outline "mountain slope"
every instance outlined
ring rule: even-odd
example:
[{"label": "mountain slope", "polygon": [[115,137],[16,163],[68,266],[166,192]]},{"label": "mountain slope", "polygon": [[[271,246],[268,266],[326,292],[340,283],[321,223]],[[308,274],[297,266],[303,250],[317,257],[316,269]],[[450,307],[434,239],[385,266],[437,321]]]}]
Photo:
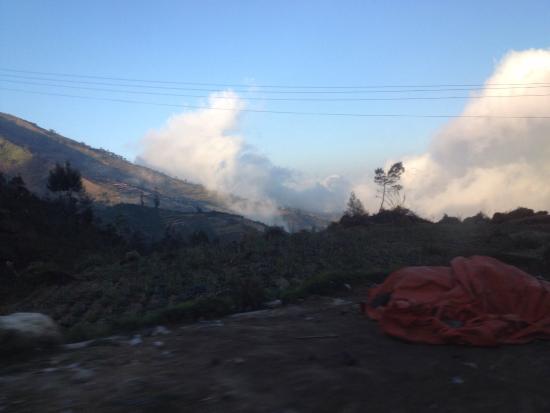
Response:
[{"label": "mountain slope", "polygon": [[0,113],[0,171],[12,174],[17,173],[21,175],[31,190],[41,194],[45,191],[48,172],[56,162],[63,163],[68,160],[73,166],[81,171],[86,190],[95,200],[109,204],[126,203],[139,203],[143,192],[144,202],[152,205],[153,194],[158,191],[162,208],[191,212],[199,208],[209,210],[227,211],[220,197],[201,186],[173,178],[143,166],[136,165],[119,156],[104,150],[91,148],[87,145],[64,137],[52,131],[48,131],[22,119],[6,114]]},{"label": "mountain slope", "polygon": [[[135,164],[118,155],[102,149],[95,149],[83,143],[62,136],[51,130],[46,130],[33,123],[5,113],[0,113],[0,171],[11,175],[21,174],[29,189],[38,194],[45,194],[48,174],[56,162],[63,163],[68,161],[81,172],[86,191],[95,201],[106,205],[127,204],[142,204],[152,207],[155,194],[159,196],[161,208],[188,213],[203,211],[214,211],[235,213],[224,200],[240,201],[249,205],[252,210],[254,204],[230,195],[223,196],[207,189],[201,185],[174,178],[144,166]],[[307,212],[289,208],[280,207],[276,218],[292,231],[303,229],[322,228],[328,225],[332,217]]]}]

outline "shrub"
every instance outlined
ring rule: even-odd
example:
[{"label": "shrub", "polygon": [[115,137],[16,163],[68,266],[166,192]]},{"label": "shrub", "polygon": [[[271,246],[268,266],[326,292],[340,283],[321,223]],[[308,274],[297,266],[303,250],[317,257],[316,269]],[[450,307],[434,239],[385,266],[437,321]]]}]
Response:
[{"label": "shrub", "polygon": [[460,224],[461,222],[459,218],[458,217],[448,216],[447,214],[443,214],[445,215],[437,222],[440,224]]},{"label": "shrub", "polygon": [[332,271],[330,272],[323,272],[308,278],[296,287],[289,289],[282,294],[282,299],[287,302],[306,297],[309,295],[338,295],[347,290],[346,284],[353,286],[353,285],[368,282],[381,282],[389,272],[384,271],[357,272],[342,272]]},{"label": "shrub", "polygon": [[81,176],[80,172],[76,169],[72,168],[70,162],[67,161],[64,167],[57,162],[54,168],[49,173],[47,188],[53,192],[68,192],[69,194],[72,192],[81,192],[83,188]]},{"label": "shrub", "polygon": [[519,207],[514,210],[507,212],[502,213],[498,212],[495,213],[492,218],[492,222],[497,223],[501,223],[508,222],[512,220],[520,219],[530,217],[535,215],[534,210],[527,208]]},{"label": "shrub", "polygon": [[288,234],[284,229],[283,227],[279,226],[269,226],[264,232],[264,238],[267,240],[281,239],[285,238]]},{"label": "shrub", "polygon": [[463,222],[465,224],[482,224],[491,222],[491,221],[487,215],[480,211],[480,212],[473,216],[465,218]]}]

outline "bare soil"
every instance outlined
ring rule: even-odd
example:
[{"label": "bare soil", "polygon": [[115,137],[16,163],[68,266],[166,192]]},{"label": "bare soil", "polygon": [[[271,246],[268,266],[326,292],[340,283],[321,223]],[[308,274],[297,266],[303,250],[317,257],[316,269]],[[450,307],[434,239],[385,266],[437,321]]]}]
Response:
[{"label": "bare soil", "polygon": [[186,325],[168,326],[169,334],[153,334],[152,330],[139,331],[140,336],[123,336],[93,341],[80,348],[65,348],[19,360],[3,360],[0,369],[0,412],[7,412],[355,412],[550,412],[550,342],[536,342],[525,345],[482,348],[409,344],[385,336],[374,322],[358,313],[364,290],[340,299],[312,297],[299,304]]}]

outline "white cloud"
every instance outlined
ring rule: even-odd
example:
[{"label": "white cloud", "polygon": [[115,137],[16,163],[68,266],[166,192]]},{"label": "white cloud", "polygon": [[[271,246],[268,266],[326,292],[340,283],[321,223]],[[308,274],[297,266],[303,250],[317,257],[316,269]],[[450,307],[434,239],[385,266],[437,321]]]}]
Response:
[{"label": "white cloud", "polygon": [[[536,82],[550,85],[550,49],[510,52],[499,62],[493,74],[487,81],[483,90],[466,104],[463,115],[486,115],[494,118],[457,118],[449,122],[435,135],[427,152],[421,155],[403,159],[406,170],[402,180],[406,190],[408,206],[426,216],[436,218],[445,213],[467,216],[482,210],[488,213],[507,210],[522,206],[538,209],[550,209],[550,119],[513,119],[506,116],[550,116],[550,96],[536,97],[506,97],[510,95],[530,95],[537,94],[550,95],[550,87],[534,88]],[[514,88],[503,88],[494,84],[515,84]],[[503,96],[498,98],[487,97],[496,95]]]},{"label": "white cloud", "polygon": [[142,151],[138,159],[155,168],[176,176],[200,183],[223,194],[232,194],[246,199],[248,201],[232,201],[232,206],[243,214],[271,222],[278,206],[288,206],[323,212],[343,210],[350,186],[344,178],[333,175],[319,183],[295,171],[273,165],[271,160],[246,143],[245,139],[239,134],[239,117],[245,103],[233,92],[227,91],[211,94],[208,104],[209,107],[227,109],[221,110],[207,108],[191,112],[185,112],[171,117],[161,129],[152,131],[146,135],[142,141]]},{"label": "white cloud", "polygon": [[[536,83],[550,84],[550,49],[510,52],[498,64],[482,91],[476,92],[465,106],[462,115],[485,115],[493,118],[457,118],[450,121],[434,136],[426,153],[402,159],[407,170],[402,179],[406,191],[407,206],[427,217],[436,218],[445,213],[467,216],[482,210],[488,213],[507,210],[520,206],[542,209],[550,209],[550,119],[514,119],[507,116],[548,116],[550,112],[550,96],[536,97],[508,97],[512,95],[550,94],[550,87],[534,88]],[[148,164],[167,173],[202,184],[221,193],[237,195],[250,201],[233,203],[233,207],[244,214],[266,221],[272,220],[278,206],[287,206],[322,212],[343,211],[352,186],[369,210],[374,211],[379,207],[371,176],[351,185],[346,178],[334,175],[322,180],[316,180],[289,169],[275,166],[270,159],[248,144],[239,131],[239,119],[244,103],[235,92],[225,91],[210,95],[208,106],[227,110],[201,109],[172,116],[161,129],[150,132],[143,140],[141,158]],[[514,88],[504,88],[495,84],[513,84]]]}]

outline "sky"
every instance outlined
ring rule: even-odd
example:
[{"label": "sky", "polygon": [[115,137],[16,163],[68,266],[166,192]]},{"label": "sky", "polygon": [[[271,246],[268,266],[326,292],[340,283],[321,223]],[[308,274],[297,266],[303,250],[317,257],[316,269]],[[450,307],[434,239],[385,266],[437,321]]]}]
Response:
[{"label": "sky", "polygon": [[[550,48],[550,3],[546,1],[468,1],[452,2],[430,1],[162,1],[62,1],[0,0],[0,111],[19,116],[74,139],[118,153],[132,160],[144,155],[144,143],[174,117],[194,110],[183,106],[206,106],[215,93],[234,93],[239,105],[238,121],[229,123],[243,143],[275,167],[295,171],[320,180],[335,174],[356,181],[389,161],[426,153],[435,136],[447,127],[449,118],[403,118],[302,115],[246,112],[252,110],[377,114],[458,115],[468,106],[470,91],[440,92],[444,96],[464,96],[459,99],[382,101],[273,101],[271,97],[430,96],[423,92],[347,95],[275,94],[261,85],[289,86],[355,86],[463,84],[484,84],[510,51]],[[242,85],[238,87],[201,86],[209,91],[178,91],[201,97],[142,95],[74,88],[121,88],[59,81],[53,86],[43,86],[49,76],[11,70],[178,82]],[[150,105],[27,93],[20,90],[94,97],[137,100],[174,106]],[[108,83],[99,78],[54,77],[58,78]]]}]

